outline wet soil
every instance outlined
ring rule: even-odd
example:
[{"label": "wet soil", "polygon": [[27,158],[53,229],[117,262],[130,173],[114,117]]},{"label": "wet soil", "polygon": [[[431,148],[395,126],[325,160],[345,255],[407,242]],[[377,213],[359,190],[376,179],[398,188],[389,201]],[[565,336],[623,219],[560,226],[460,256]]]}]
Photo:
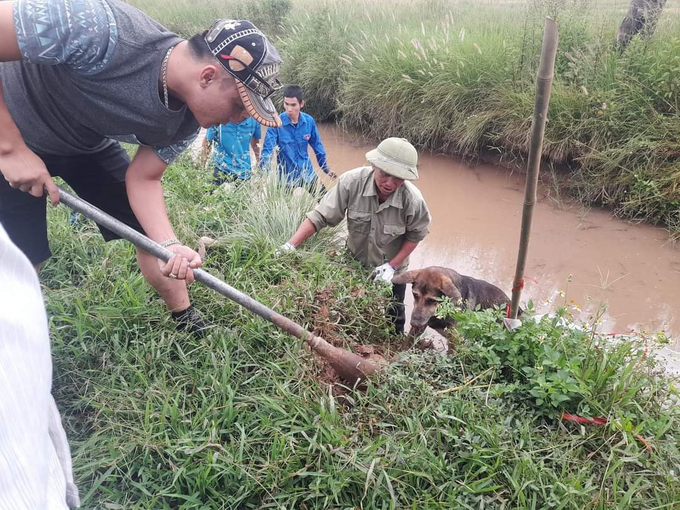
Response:
[{"label": "wet soil", "polygon": [[[411,348],[411,341],[403,336],[385,339],[378,341],[371,339],[374,343],[363,343],[349,342],[342,336],[341,327],[331,319],[331,311],[341,305],[333,295],[333,286],[329,285],[316,293],[314,301],[315,311],[312,316],[312,333],[321,337],[334,346],[348,350],[379,366],[384,366],[394,359],[397,354]],[[344,395],[348,389],[346,385],[326,359],[312,352],[315,361],[314,372],[316,379],[331,386],[334,396]],[[357,287],[351,294],[355,298],[366,290]]]}]

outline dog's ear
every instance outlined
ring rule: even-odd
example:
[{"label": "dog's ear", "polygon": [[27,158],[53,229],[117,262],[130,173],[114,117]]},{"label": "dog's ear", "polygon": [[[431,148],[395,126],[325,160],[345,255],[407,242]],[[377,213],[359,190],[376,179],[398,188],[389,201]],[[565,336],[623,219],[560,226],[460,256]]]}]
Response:
[{"label": "dog's ear", "polygon": [[442,275],[441,278],[440,287],[443,293],[448,297],[455,301],[462,299],[460,292],[451,279],[447,276]]},{"label": "dog's ear", "polygon": [[417,278],[421,270],[412,270],[404,273],[400,275],[395,276],[392,280],[392,284],[402,284],[413,283]]}]

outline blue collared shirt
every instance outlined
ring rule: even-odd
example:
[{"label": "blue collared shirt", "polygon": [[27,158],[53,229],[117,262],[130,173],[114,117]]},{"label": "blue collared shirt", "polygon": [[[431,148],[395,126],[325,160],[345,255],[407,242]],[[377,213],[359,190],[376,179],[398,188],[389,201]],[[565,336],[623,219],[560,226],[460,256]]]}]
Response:
[{"label": "blue collared shirt", "polygon": [[309,184],[313,183],[317,177],[314,171],[313,166],[308,154],[308,146],[312,147],[319,165],[326,174],[329,170],[326,159],[326,153],[320,138],[314,119],[304,112],[300,112],[300,116],[297,124],[293,124],[285,112],[280,114],[282,126],[278,128],[268,128],[261,157],[261,167],[267,169],[275,146],[279,146],[278,160],[279,172],[291,183],[299,181]]},{"label": "blue collared shirt", "polygon": [[262,137],[260,124],[251,117],[239,123],[229,122],[225,124],[211,127],[207,130],[206,139],[214,144],[213,161],[216,168],[222,172],[233,175],[239,179],[249,179],[251,175],[250,143],[253,138],[258,140]]}]

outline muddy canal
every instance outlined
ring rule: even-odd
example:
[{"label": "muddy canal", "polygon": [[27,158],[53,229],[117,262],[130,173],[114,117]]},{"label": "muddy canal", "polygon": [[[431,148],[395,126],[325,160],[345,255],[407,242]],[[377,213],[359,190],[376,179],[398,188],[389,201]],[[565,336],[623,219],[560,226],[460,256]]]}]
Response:
[{"label": "muddy canal", "polygon": [[[522,301],[533,300],[538,312],[547,312],[566,302],[581,321],[595,321],[601,306],[607,306],[598,328],[604,332],[625,333],[633,330],[654,334],[662,332],[672,338],[673,350],[680,351],[680,321],[676,317],[680,307],[680,246],[671,245],[664,230],[645,225],[635,225],[615,219],[606,210],[590,209],[559,199],[547,188],[541,188],[536,206]],[[432,212],[431,232],[412,256],[411,268],[437,265],[450,267],[461,273],[491,281],[510,293],[517,255],[524,188],[524,175],[517,172],[510,174],[504,169],[484,164],[467,164],[456,158],[423,154],[420,161],[420,179],[417,183]],[[337,174],[364,164],[364,154],[374,143],[330,125],[320,126],[321,137],[327,150],[331,167]]]}]

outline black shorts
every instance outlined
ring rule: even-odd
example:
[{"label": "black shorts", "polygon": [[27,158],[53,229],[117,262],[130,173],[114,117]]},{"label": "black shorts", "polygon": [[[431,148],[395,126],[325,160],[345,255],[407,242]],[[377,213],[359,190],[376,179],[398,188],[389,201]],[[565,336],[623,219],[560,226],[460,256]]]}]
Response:
[{"label": "black shorts", "polygon": [[[60,177],[71,186],[77,195],[131,227],[143,233],[141,226],[133,213],[128,200],[125,183],[125,174],[130,163],[129,157],[119,144],[114,143],[102,151],[86,155],[71,156],[37,155],[42,159],[51,175]],[[47,234],[46,207],[47,197],[36,198],[28,193],[12,188],[5,179],[0,179],[0,221],[11,239],[23,252],[34,265],[41,263],[51,256]],[[107,242],[121,237],[104,228],[98,227]]]}]

